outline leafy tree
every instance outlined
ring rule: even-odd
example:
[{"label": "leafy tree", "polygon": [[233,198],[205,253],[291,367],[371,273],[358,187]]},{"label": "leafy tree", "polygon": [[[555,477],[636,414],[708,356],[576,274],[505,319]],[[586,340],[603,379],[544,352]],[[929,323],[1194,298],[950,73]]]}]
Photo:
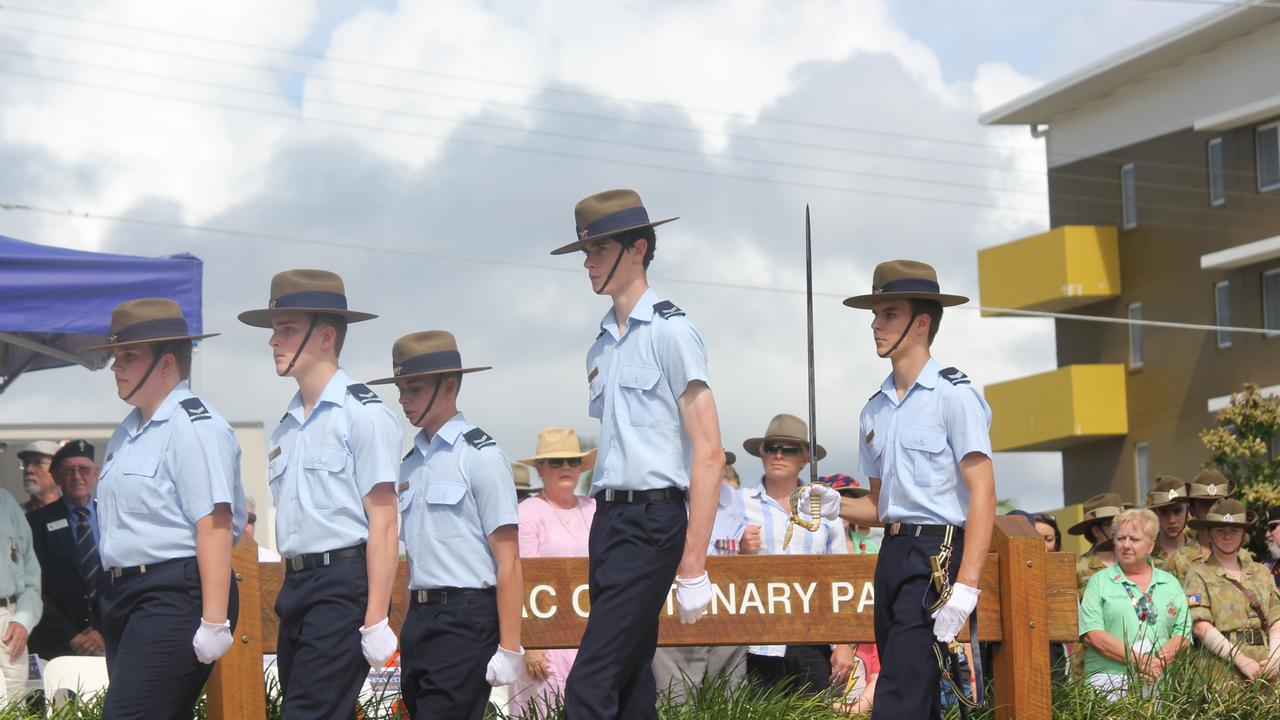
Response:
[{"label": "leafy tree", "polygon": [[1212,455],[1205,467],[1216,465],[1234,484],[1237,496],[1245,505],[1254,520],[1254,531],[1250,533],[1250,549],[1256,558],[1268,558],[1264,537],[1267,513],[1272,508],[1280,506],[1280,464],[1274,457],[1273,446],[1280,431],[1280,398],[1261,394],[1256,386],[1246,383],[1239,392],[1233,393],[1230,404],[1217,414],[1217,426],[1202,431],[1199,438]]}]

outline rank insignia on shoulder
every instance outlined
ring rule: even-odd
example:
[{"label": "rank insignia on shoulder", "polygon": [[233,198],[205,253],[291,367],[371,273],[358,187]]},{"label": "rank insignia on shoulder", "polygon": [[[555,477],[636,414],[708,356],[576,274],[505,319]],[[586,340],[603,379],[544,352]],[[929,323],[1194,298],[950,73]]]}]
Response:
[{"label": "rank insignia on shoulder", "polygon": [[415,450],[411,448],[402,459],[402,462],[407,460],[413,455],[414,451]]},{"label": "rank insignia on shoulder", "polygon": [[966,374],[954,367],[949,367],[940,371],[939,374],[945,380],[954,385],[969,385],[970,381]]},{"label": "rank insignia on shoulder", "polygon": [[378,395],[364,384],[360,383],[357,383],[347,386],[347,390],[363,405],[376,404],[381,404],[382,402]]},{"label": "rank insignia on shoulder", "polygon": [[269,452],[268,459],[269,462],[273,461],[280,456],[282,451],[281,447],[278,446]]},{"label": "rank insignia on shoulder", "polygon": [[492,446],[496,446],[496,442],[493,438],[480,428],[476,427],[464,433],[463,437],[471,446],[477,449],[482,449]]},{"label": "rank insignia on shoulder", "polygon": [[874,439],[875,435],[874,428],[865,436],[865,443],[870,445]]},{"label": "rank insignia on shoulder", "polygon": [[687,314],[672,302],[664,300],[655,304],[652,309],[664,319],[669,319],[680,316],[684,316]]},{"label": "rank insignia on shoulder", "polygon": [[186,412],[189,418],[192,422],[211,419],[211,415],[201,400],[197,396],[180,401],[180,404]]}]

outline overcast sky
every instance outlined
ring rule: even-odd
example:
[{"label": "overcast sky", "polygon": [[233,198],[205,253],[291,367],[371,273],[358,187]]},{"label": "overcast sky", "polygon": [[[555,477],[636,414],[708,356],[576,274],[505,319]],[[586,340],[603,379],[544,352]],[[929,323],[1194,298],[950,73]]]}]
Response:
[{"label": "overcast sky", "polygon": [[[685,311],[706,339],[726,447],[737,450],[778,412],[805,413],[803,214],[813,211],[819,440],[830,452],[820,471],[855,473],[858,411],[890,370],[873,352],[866,313],[841,307],[840,298],[868,290],[875,263],[906,256],[935,264],[945,290],[977,296],[976,249],[1047,229],[1043,149],[1024,128],[982,128],[979,113],[1212,7],[1130,0],[816,1],[587,2],[578,0],[437,2],[23,0],[0,11],[0,202],[279,236],[267,238],[126,222],[0,211],[0,234],[52,245],[143,255],[190,252],[205,260],[205,330],[224,333],[200,347],[195,389],[229,419],[275,425],[296,386],[274,375],[264,331],[237,323],[237,312],[265,305],[271,275],[296,266],[331,269],[346,278],[350,306],[382,317],[352,327],[342,361],[358,380],[387,375],[392,341],[411,330],[448,329],[458,335],[464,362],[496,367],[467,381],[461,403],[469,419],[491,432],[512,459],[530,455],[540,427],[566,424],[591,437],[599,430],[586,413],[585,355],[608,301],[592,295],[578,256],[550,257],[547,252],[572,238],[574,204],[585,195],[616,187],[636,188],[653,216],[682,218],[661,228],[650,282]],[[1055,367],[1051,323],[1026,319],[984,319],[964,308],[948,312],[933,351],[942,364],[960,367],[980,386]],[[0,398],[0,423],[116,422],[126,413],[107,374],[69,368],[26,375]],[[1061,464],[1055,453],[997,455],[998,494],[1031,509],[1061,504]],[[756,475],[753,460],[740,451],[739,472]]]}]

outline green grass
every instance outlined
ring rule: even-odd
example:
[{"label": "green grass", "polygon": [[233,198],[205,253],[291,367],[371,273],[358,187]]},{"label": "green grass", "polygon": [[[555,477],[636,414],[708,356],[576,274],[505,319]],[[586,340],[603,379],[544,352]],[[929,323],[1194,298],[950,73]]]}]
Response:
[{"label": "green grass", "polygon": [[[1192,653],[1170,666],[1162,678],[1155,693],[1146,696],[1136,692],[1115,703],[1108,703],[1084,681],[1077,679],[1053,685],[1054,720],[1093,720],[1106,717],[1127,720],[1253,720],[1260,718],[1280,718],[1280,693],[1265,683],[1244,683],[1235,671],[1217,659],[1202,653]],[[843,717],[832,710],[829,698],[732,684],[718,678],[703,684],[678,704],[667,694],[659,698],[658,709],[661,720],[832,720]],[[101,716],[101,697],[90,697],[60,706],[51,716],[56,720],[99,720]],[[0,709],[0,720],[34,720],[43,716],[13,704]],[[366,720],[393,720],[385,710],[385,697],[368,702],[363,709]],[[560,706],[526,715],[526,720],[558,720],[564,716]],[[278,687],[268,688],[268,720],[280,717]],[[973,720],[988,720],[995,715],[990,706],[972,712]],[[195,717],[204,720],[206,716],[202,700]],[[953,707],[945,717],[952,719],[960,717]]]}]

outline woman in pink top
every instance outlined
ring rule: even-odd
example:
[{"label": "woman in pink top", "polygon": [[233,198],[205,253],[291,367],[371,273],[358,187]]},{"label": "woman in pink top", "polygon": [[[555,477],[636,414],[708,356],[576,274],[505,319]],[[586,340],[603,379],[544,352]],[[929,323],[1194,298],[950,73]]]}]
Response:
[{"label": "woman in pink top", "polygon": [[[596,449],[583,452],[575,432],[568,428],[549,428],[540,432],[535,456],[521,461],[536,468],[544,486],[539,493],[522,501],[518,506],[520,554],[522,558],[551,557],[587,557],[591,523],[595,508],[594,500],[576,494],[581,474],[594,468]],[[511,701],[507,712],[518,718],[535,702],[542,706],[553,705],[563,696],[566,680],[577,653],[577,649],[554,649],[550,650],[526,650],[524,671],[510,690]]]}]

